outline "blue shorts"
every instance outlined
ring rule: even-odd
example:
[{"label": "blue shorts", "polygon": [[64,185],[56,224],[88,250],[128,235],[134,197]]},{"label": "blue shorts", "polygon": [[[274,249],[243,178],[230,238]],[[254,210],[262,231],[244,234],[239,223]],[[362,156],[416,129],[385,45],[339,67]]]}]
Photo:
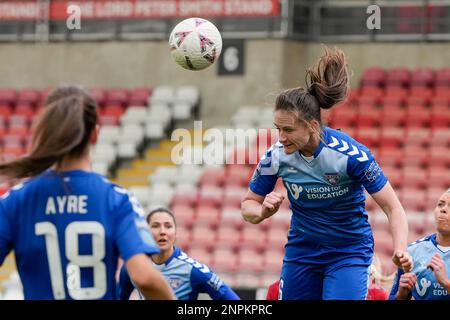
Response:
[{"label": "blue shorts", "polygon": [[280,283],[279,300],[365,300],[368,291],[369,281],[369,271],[373,254],[373,240],[371,236],[359,243],[343,246],[322,245],[314,242],[303,240],[299,235],[294,239],[290,238],[286,247],[286,253],[284,258]]}]

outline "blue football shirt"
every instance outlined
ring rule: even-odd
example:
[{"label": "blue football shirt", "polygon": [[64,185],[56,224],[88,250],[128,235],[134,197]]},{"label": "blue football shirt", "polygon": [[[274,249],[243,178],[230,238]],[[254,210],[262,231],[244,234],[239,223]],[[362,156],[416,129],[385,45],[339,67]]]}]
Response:
[{"label": "blue football shirt", "polygon": [[136,254],[142,253],[151,254],[160,252],[143,217],[144,212],[137,200],[124,189],[113,184],[99,174],[79,170],[75,170],[58,173],[53,170],[48,170],[42,174],[14,187],[0,198],[0,266],[11,249],[15,251],[16,263],[23,287],[25,299],[116,299],[116,288],[115,275],[119,256],[126,260]]},{"label": "blue football shirt", "polygon": [[291,232],[300,236],[304,239],[324,245],[345,245],[359,242],[364,239],[371,238],[372,234],[365,206],[365,199],[364,188],[370,193],[375,193],[381,190],[387,183],[387,179],[368,148],[341,131],[323,127],[322,139],[311,160],[307,159],[298,152],[291,154],[285,154],[283,145],[278,142],[269,149],[261,159],[254,173],[249,186],[250,190],[257,194],[264,196],[273,191],[278,178],[281,178],[286,189],[292,211]]}]

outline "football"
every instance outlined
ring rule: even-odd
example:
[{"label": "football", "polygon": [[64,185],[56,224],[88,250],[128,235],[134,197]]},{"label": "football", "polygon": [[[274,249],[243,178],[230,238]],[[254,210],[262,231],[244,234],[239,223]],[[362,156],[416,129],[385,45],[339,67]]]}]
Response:
[{"label": "football", "polygon": [[176,63],[185,69],[198,71],[206,68],[213,64],[220,55],[222,48],[222,39],[219,31],[214,24],[207,20],[195,17],[186,19],[177,24],[172,31],[169,38],[169,43],[171,54]]}]

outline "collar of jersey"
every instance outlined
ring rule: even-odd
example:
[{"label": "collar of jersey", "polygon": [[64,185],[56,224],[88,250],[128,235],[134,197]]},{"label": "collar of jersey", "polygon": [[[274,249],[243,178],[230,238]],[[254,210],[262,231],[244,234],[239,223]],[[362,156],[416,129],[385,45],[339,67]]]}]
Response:
[{"label": "collar of jersey", "polygon": [[95,172],[78,169],[63,171],[57,171],[53,169],[49,169],[48,172],[51,174],[67,176],[71,176],[88,175],[92,174]]},{"label": "collar of jersey", "polygon": [[164,264],[167,265],[172,261],[174,257],[178,256],[180,253],[180,248],[176,246],[174,246],[174,250],[172,255],[166,260]]},{"label": "collar of jersey", "polygon": [[298,154],[300,158],[308,164],[310,164],[314,162],[322,150],[325,145],[321,140],[319,144],[319,145],[316,149],[313,154],[314,159],[310,161],[307,161],[301,153],[302,152],[298,151]]}]

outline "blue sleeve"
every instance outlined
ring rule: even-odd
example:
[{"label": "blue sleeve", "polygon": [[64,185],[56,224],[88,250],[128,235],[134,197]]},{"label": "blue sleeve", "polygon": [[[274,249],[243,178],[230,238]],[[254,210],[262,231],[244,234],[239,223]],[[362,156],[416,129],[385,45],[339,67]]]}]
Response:
[{"label": "blue sleeve", "polygon": [[16,204],[9,191],[0,198],[0,266],[3,264],[4,260],[9,253],[13,247],[13,227],[12,216],[15,211]]},{"label": "blue sleeve", "polygon": [[129,300],[131,294],[135,288],[129,276],[126,268],[124,264],[120,271],[119,282],[117,288],[118,293],[117,296],[118,296],[120,300]]},{"label": "blue sleeve", "polygon": [[254,172],[249,185],[249,189],[253,192],[259,195],[264,196],[268,194],[274,190],[276,182],[278,178],[279,156],[279,148],[276,143],[268,150],[265,153],[261,158]]},{"label": "blue sleeve", "polygon": [[396,300],[396,295],[398,291],[399,287],[399,280],[401,276],[404,272],[403,269],[399,268],[398,269],[394,278],[393,285],[391,291],[389,295],[389,300]]},{"label": "blue sleeve", "polygon": [[354,177],[357,181],[362,184],[369,194],[375,193],[379,191],[385,186],[387,182],[387,178],[373,156],[369,149],[361,144],[358,144],[355,148],[355,152],[358,151],[358,155],[349,156],[347,166],[347,171],[350,176]]},{"label": "blue sleeve", "polygon": [[240,300],[239,296],[227,285],[211,270],[206,265],[202,265],[198,268],[193,266],[191,273],[191,285],[194,290],[201,293],[206,293],[214,300]]},{"label": "blue sleeve", "polygon": [[118,187],[114,187],[113,196],[117,204],[116,208],[115,231],[115,241],[122,259],[126,261],[134,255],[141,253],[152,254],[161,252],[155,241],[146,222],[143,217],[143,209],[134,197],[128,195],[127,191]]}]

